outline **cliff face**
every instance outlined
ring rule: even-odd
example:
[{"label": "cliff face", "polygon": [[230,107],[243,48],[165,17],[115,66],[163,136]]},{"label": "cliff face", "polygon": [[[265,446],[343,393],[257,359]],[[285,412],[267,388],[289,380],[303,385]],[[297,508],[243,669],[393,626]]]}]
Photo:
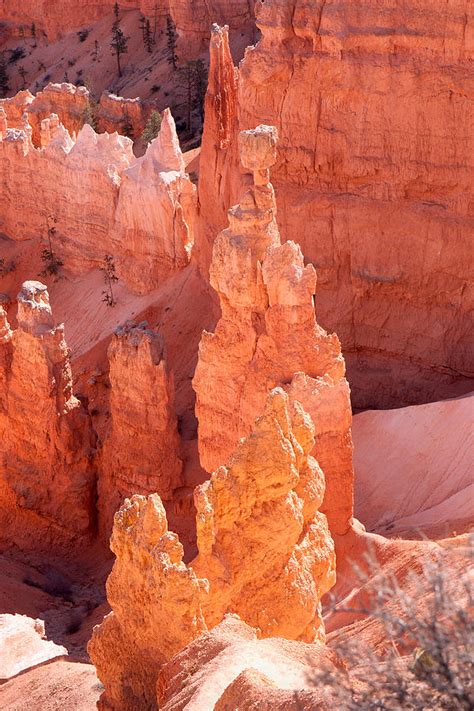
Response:
[{"label": "cliff face", "polygon": [[320,611],[320,598],[335,582],[334,545],[324,516],[318,512],[324,492],[324,474],[309,453],[314,443],[314,430],[310,419],[298,404],[291,405],[288,394],[277,388],[269,396],[263,416],[258,419],[251,435],[240,443],[228,466],[217,469],[209,481],[195,490],[199,555],[188,567],[182,562],[183,549],[176,535],[168,532],[165,512],[158,496],[128,498],[115,517],[111,546],[117,558],[107,584],[108,599],[113,611],[95,631],[88,649],[105,689],[101,704],[117,709],[156,708],[156,681],[160,668],[202,631],[219,623],[227,612],[234,612],[249,624],[258,625],[262,636],[278,635],[312,642],[325,636]]},{"label": "cliff face", "polygon": [[9,329],[4,312],[0,307],[0,359],[2,391],[0,414],[0,439],[2,443],[0,465],[1,534],[2,542],[15,543],[26,548],[48,547],[90,535],[93,531],[95,515],[94,506],[95,476],[92,464],[95,442],[89,416],[72,392],[72,377],[63,327],[54,325],[46,287],[38,282],[24,282],[18,298],[18,328],[13,332]]},{"label": "cliff face", "polygon": [[298,394],[298,399],[314,419],[316,426],[316,457],[322,464],[326,476],[327,494],[322,510],[327,514],[333,532],[345,533],[352,515],[352,469],[351,410],[348,384],[344,376],[344,361],[337,336],[327,334],[316,322],[313,297],[316,285],[316,274],[312,265],[305,266],[300,248],[293,242],[281,244],[276,218],[275,196],[269,180],[269,169],[276,159],[276,129],[266,126],[240,134],[240,154],[244,167],[253,173],[253,185],[239,204],[229,211],[229,228],[218,235],[214,245],[210,276],[212,285],[219,295],[222,315],[213,334],[204,332],[200,345],[199,358],[193,382],[197,394],[196,413],[199,420],[199,451],[202,464],[209,472],[217,466],[222,457],[230,456],[240,438],[248,434],[258,413],[262,411],[269,389],[279,384]]},{"label": "cliff face", "polygon": [[46,121],[40,140],[45,149],[36,149],[31,142],[32,129],[23,118],[22,129],[9,129],[0,141],[0,195],[2,202],[0,229],[14,240],[34,240],[38,245],[38,251],[47,246],[48,223],[54,218],[55,224],[54,251],[64,264],[64,268],[74,273],[81,273],[103,264],[104,254],[111,254],[115,259],[118,275],[133,291],[146,292],[155,288],[171,275],[187,264],[193,239],[196,210],[195,188],[186,174],[173,119],[167,109],[164,113],[160,136],[151,143],[144,157],[134,159],[131,140],[119,135],[96,134],[87,123],[81,130],[75,143],[62,126],[56,126],[52,136]]},{"label": "cliff face", "polygon": [[101,528],[106,538],[110,535],[114,515],[125,498],[137,494],[156,492],[165,500],[171,499],[173,491],[182,484],[181,472],[182,464],[179,458],[179,440],[176,417],[173,406],[173,384],[171,376],[167,372],[163,341],[158,334],[146,328],[146,324],[137,325],[130,323],[116,330],[108,350],[109,363],[111,428],[104,444],[100,462],[99,497]]},{"label": "cliff face", "polygon": [[[343,342],[355,407],[383,407],[413,403],[472,389],[473,364],[469,320],[474,301],[472,262],[473,139],[474,131],[472,61],[474,50],[474,10],[469,0],[455,0],[446,7],[424,0],[409,8],[401,0],[363,3],[290,0],[259,0],[254,7],[262,37],[256,48],[249,48],[238,72],[238,129],[250,129],[263,122],[277,126],[280,137],[277,161],[271,172],[277,198],[279,228],[286,239],[298,241],[307,260],[313,261],[318,273],[318,318],[324,326],[336,331]],[[224,202],[230,188],[225,174],[219,191]]]},{"label": "cliff face", "polygon": [[[165,28],[167,16],[171,16],[176,24],[179,40],[180,56],[184,58],[192,57],[206,49],[209,38],[211,24],[215,22],[228,23],[233,30],[250,32],[254,25],[253,7],[255,0],[194,0],[191,4],[186,0],[123,0],[119,3],[121,13],[131,10],[139,10],[153,21],[156,17],[159,29]],[[107,15],[112,16],[114,0],[90,0],[85,4],[80,4],[67,0],[52,5],[48,0],[26,0],[19,6],[16,0],[0,0],[0,16],[3,21],[25,27],[27,34],[32,23],[36,24],[37,29],[45,32],[49,39],[53,40],[75,29],[96,21]]]}]

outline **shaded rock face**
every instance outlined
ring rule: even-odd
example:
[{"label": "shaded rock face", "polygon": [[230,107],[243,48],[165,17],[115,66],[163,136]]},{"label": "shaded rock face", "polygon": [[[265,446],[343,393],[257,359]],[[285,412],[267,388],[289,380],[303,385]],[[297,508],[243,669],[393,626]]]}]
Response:
[{"label": "shaded rock face", "polygon": [[320,598],[335,582],[334,546],[325,516],[318,512],[324,493],[324,476],[316,461],[309,455],[314,443],[314,430],[310,418],[297,403],[292,404],[284,391],[278,388],[270,393],[264,414],[256,421],[252,434],[241,442],[227,466],[216,470],[209,481],[195,490],[199,556],[188,566],[183,563],[183,549],[176,535],[168,531],[164,509],[158,496],[135,496],[125,502],[115,517],[111,546],[117,558],[107,584],[107,595],[113,611],[95,631],[88,650],[105,687],[102,703],[117,709],[156,708],[155,684],[160,668],[201,632],[218,624],[227,612],[236,612],[245,622],[258,627],[263,637],[277,635],[309,642],[325,638],[320,611]]},{"label": "shaded rock face", "polygon": [[[195,0],[191,3],[186,0],[123,0],[119,5],[122,14],[129,10],[139,10],[146,16],[154,21],[156,17],[159,30],[166,27],[166,17],[171,16],[177,26],[180,58],[195,58],[196,54],[206,49],[209,38],[210,27],[213,22],[228,22],[234,31],[248,32],[254,27],[253,0]],[[20,7],[15,0],[3,0],[0,6],[2,20],[28,27],[34,22],[38,31],[42,29],[52,41],[73,30],[112,14],[115,0],[88,0],[86,5],[67,0],[52,5],[46,0],[25,0]]]},{"label": "shaded rock face", "polygon": [[276,206],[273,188],[269,182],[269,170],[276,158],[277,131],[273,127],[261,126],[240,134],[240,155],[243,166],[253,173],[253,185],[238,205],[229,211],[229,228],[218,235],[214,245],[210,275],[211,283],[219,296],[222,315],[213,334],[204,332],[200,345],[199,358],[193,382],[197,394],[196,413],[199,420],[199,448],[201,463],[208,471],[214,469],[222,458],[230,456],[240,438],[249,434],[256,416],[262,411],[269,389],[277,385],[284,385],[312,416],[316,426],[316,445],[314,453],[323,468],[326,478],[326,497],[322,510],[327,514],[332,532],[346,533],[352,514],[352,491],[353,485],[350,394],[344,375],[345,366],[337,336],[328,334],[317,324],[314,309],[316,274],[312,265],[305,266],[301,249],[293,242],[281,243],[276,218]]},{"label": "shaded rock face", "polygon": [[14,332],[9,329],[4,311],[0,306],[0,383],[2,387],[0,414],[0,439],[2,443],[0,464],[1,538],[5,544],[13,542],[26,548],[46,547],[52,544],[62,545],[73,540],[84,539],[93,532],[95,521],[94,501],[95,473],[92,464],[95,442],[89,416],[72,392],[72,379],[69,356],[62,325],[54,325],[46,287],[37,281],[24,282],[18,298],[18,327]]},{"label": "shaded rock face", "polygon": [[[263,122],[277,126],[280,137],[277,160],[271,171],[277,198],[279,228],[286,239],[297,242],[318,271],[318,317],[321,324],[339,334],[348,366],[354,404],[357,408],[402,406],[455,395],[472,389],[474,365],[470,322],[474,299],[472,264],[473,138],[473,111],[474,84],[471,69],[474,52],[474,10],[469,0],[455,0],[447,7],[424,0],[409,9],[403,1],[371,0],[362,6],[349,1],[258,0],[254,7],[262,37],[256,48],[249,48],[239,68],[237,129],[250,129]],[[224,203],[232,188],[227,167],[218,193]]]},{"label": "shaded rock face", "polygon": [[[97,121],[99,130],[111,133],[116,131],[135,139],[141,136],[145,128],[146,122],[142,101],[138,97],[133,99],[120,97],[105,91],[104,91],[100,98]],[[123,133],[128,129],[131,135]]]},{"label": "shaded rock face", "polygon": [[47,246],[47,232],[50,221],[54,219],[56,231],[53,248],[67,270],[79,274],[101,265],[105,254],[113,255],[119,276],[134,291],[143,293],[152,290],[188,263],[194,236],[196,213],[196,190],[186,174],[174,122],[170,112],[165,110],[160,135],[149,145],[145,155],[137,159],[133,156],[131,140],[123,136],[96,133],[88,124],[84,125],[75,142],[54,115],[42,121],[40,139],[43,149],[38,150],[31,143],[32,130],[25,115],[21,129],[0,130],[0,198],[2,202],[0,229],[15,240],[37,240],[39,248]]},{"label": "shaded rock face", "polygon": [[144,324],[128,323],[116,330],[108,350],[109,363],[111,428],[105,440],[100,461],[99,493],[100,527],[106,538],[110,535],[114,516],[124,499],[135,494],[148,494],[156,491],[162,499],[171,500],[174,489],[182,485],[182,463],[178,455],[180,442],[177,427],[177,420],[173,405],[174,389],[172,377],[167,371],[163,339]]}]

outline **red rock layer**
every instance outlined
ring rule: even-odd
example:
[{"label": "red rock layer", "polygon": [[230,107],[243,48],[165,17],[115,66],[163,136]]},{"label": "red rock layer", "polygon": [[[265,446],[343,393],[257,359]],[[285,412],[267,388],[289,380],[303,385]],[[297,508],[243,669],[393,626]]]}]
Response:
[{"label": "red rock layer", "polygon": [[109,407],[111,416],[110,430],[106,438],[100,460],[100,473],[98,490],[99,498],[100,526],[103,534],[108,538],[112,529],[113,517],[125,498],[137,494],[158,493],[162,499],[168,500],[172,498],[173,490],[182,485],[182,463],[178,455],[180,441],[177,430],[177,421],[173,406],[174,391],[172,378],[167,371],[163,341],[158,334],[148,329],[145,324],[128,323],[116,330],[109,347],[108,354],[110,366],[109,377],[111,386]]},{"label": "red rock layer", "polygon": [[97,112],[97,129],[102,132],[105,131],[111,133],[117,131],[134,139],[139,138],[145,129],[146,121],[142,102],[140,98],[128,99],[111,94],[105,91],[101,96]]},{"label": "red rock layer", "polygon": [[188,567],[183,562],[183,549],[176,535],[168,532],[165,511],[158,496],[135,496],[126,501],[115,517],[111,546],[117,558],[107,584],[108,599],[113,611],[95,631],[88,650],[106,689],[102,698],[103,707],[117,709],[156,708],[155,684],[160,668],[202,631],[219,623],[227,612],[237,613],[243,620],[258,627],[262,636],[278,635],[311,642],[325,638],[320,611],[320,598],[335,582],[334,545],[324,516],[318,512],[324,493],[324,476],[316,461],[309,455],[314,443],[314,430],[310,418],[297,403],[291,405],[288,395],[280,388],[270,393],[264,414],[256,422],[252,434],[240,443],[228,466],[217,469],[209,481],[195,490],[199,555]]},{"label": "red rock layer", "polygon": [[328,334],[317,324],[314,309],[316,274],[312,265],[305,266],[300,248],[294,242],[280,243],[273,186],[268,182],[270,168],[276,157],[276,130],[271,127],[262,126],[240,134],[241,159],[244,167],[253,172],[254,184],[239,204],[229,211],[229,228],[221,233],[215,241],[210,273],[211,283],[219,295],[222,315],[213,334],[204,332],[200,345],[199,358],[193,382],[197,394],[196,413],[199,420],[199,451],[202,464],[209,472],[217,466],[222,457],[229,457],[240,439],[250,432],[255,418],[263,409],[268,389],[280,384],[285,386],[312,416],[316,426],[316,442],[315,455],[323,468],[326,478],[326,497],[322,509],[328,516],[332,532],[342,534],[347,531],[352,514],[353,471],[352,466],[351,413],[349,388],[344,376],[345,366],[337,336]]},{"label": "red rock layer", "polygon": [[[470,315],[474,305],[471,208],[473,200],[474,83],[471,68],[474,51],[474,10],[469,0],[454,0],[448,7],[425,0],[408,9],[403,1],[371,0],[365,3],[294,0],[257,0],[255,10],[262,38],[255,48],[249,48],[239,70],[238,97],[238,128],[247,130],[263,122],[277,126],[281,139],[272,178],[276,190],[279,226],[285,238],[299,242],[306,257],[318,270],[318,314],[321,323],[339,333],[346,359],[356,407],[389,407],[440,398],[472,389],[474,367]],[[216,205],[226,201],[230,191],[228,173],[222,174]]]},{"label": "red rock layer", "polygon": [[[119,4],[121,12],[140,9],[142,13],[158,23],[158,29],[165,29],[167,16],[171,16],[176,24],[179,37],[179,49],[181,58],[193,56],[206,49],[209,38],[210,29],[212,22],[227,23],[236,31],[250,31],[254,24],[253,12],[254,0],[215,0],[211,3],[207,0],[195,0],[191,3],[186,0],[123,0]],[[88,0],[87,4],[64,0],[52,5],[46,0],[24,0],[19,7],[17,0],[0,0],[0,18],[4,21],[23,26],[28,34],[32,22],[36,24],[37,31],[43,30],[50,39],[55,39],[74,29],[96,21],[107,15],[112,15],[114,0]]]},{"label": "red rock layer", "polygon": [[18,298],[18,328],[13,332],[9,329],[4,312],[0,306],[0,383],[2,387],[0,414],[0,439],[2,443],[0,465],[0,539],[3,544],[15,543],[26,548],[42,548],[84,538],[93,532],[95,517],[94,505],[95,475],[92,465],[95,441],[89,416],[73,393],[69,354],[64,338],[64,327],[54,325],[46,287],[38,282],[24,282]]},{"label": "red rock layer", "polygon": [[[165,110],[160,135],[150,144],[145,155],[137,159],[133,157],[131,140],[122,136],[97,133],[86,123],[74,143],[63,126],[55,126],[54,137],[43,150],[37,150],[31,143],[31,127],[23,121],[22,130],[10,129],[0,142],[0,198],[2,202],[0,229],[13,240],[34,240],[38,245],[38,251],[47,246],[47,232],[50,220],[55,219],[54,251],[64,264],[64,268],[74,273],[81,273],[103,264],[104,254],[114,256],[118,275],[134,291],[149,292],[187,264],[194,237],[196,210],[195,188],[185,173],[184,164],[171,113]],[[49,127],[44,125],[43,143],[47,143]]]}]

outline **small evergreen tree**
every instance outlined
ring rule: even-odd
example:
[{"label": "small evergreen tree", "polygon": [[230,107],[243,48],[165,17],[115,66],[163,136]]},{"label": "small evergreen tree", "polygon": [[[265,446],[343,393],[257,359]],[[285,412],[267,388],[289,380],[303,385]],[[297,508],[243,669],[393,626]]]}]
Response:
[{"label": "small evergreen tree", "polygon": [[22,80],[22,84],[21,88],[23,91],[26,87],[26,81],[27,73],[25,68],[23,65],[19,65],[18,68],[18,72]]},{"label": "small evergreen tree", "polygon": [[203,60],[199,59],[195,61],[194,70],[194,100],[199,112],[202,125],[204,122],[204,107],[208,81],[208,71],[206,65]]},{"label": "small evergreen tree", "polygon": [[202,124],[204,117],[204,103],[207,84],[207,71],[205,63],[201,60],[192,60],[186,62],[183,66],[178,69],[181,87],[185,90],[186,123],[188,132],[192,131],[192,115],[194,110],[198,109]]},{"label": "small evergreen tree", "polygon": [[142,134],[142,138],[143,142],[147,145],[153,140],[157,137],[161,127],[162,119],[161,115],[158,111],[154,110],[151,114],[149,118],[145,128]]},{"label": "small evergreen tree", "polygon": [[144,42],[145,42],[145,38],[146,20],[145,18],[142,14],[140,17],[140,21],[139,28],[142,32],[142,37]]},{"label": "small evergreen tree", "polygon": [[144,43],[145,47],[149,53],[152,53],[153,38],[152,36],[150,23],[149,19],[147,19],[145,25],[144,39]]},{"label": "small evergreen tree", "polygon": [[117,23],[119,20],[119,14],[120,10],[118,2],[115,2],[114,5],[113,11]]},{"label": "small evergreen tree", "polygon": [[44,265],[44,269],[40,274],[40,276],[45,277],[55,275],[57,275],[61,266],[63,266],[63,262],[56,254],[53,248],[53,241],[57,233],[56,225],[58,220],[55,216],[50,215],[47,219],[47,226],[48,248],[42,249],[41,259]]},{"label": "small evergreen tree", "polygon": [[36,38],[36,27],[35,23],[32,23],[31,28],[31,36],[34,38]]},{"label": "small evergreen tree", "polygon": [[178,57],[176,52],[177,42],[177,37],[176,26],[171,17],[168,15],[167,20],[166,34],[167,36],[167,55],[168,62],[172,65],[174,70],[178,69],[177,68]]},{"label": "small evergreen tree", "polygon": [[105,255],[103,265],[101,269],[104,275],[104,280],[106,287],[106,289],[102,291],[103,300],[107,305],[111,307],[115,306],[117,302],[113,290],[113,284],[118,281],[118,277],[116,275],[116,270],[113,255]]},{"label": "small evergreen tree", "polygon": [[89,93],[88,101],[83,113],[83,124],[89,124],[97,133],[98,127],[98,115],[99,105],[94,96],[93,89],[92,81],[90,77],[87,77],[83,85],[88,89]]},{"label": "small evergreen tree", "polygon": [[122,71],[120,58],[122,54],[128,53],[128,39],[124,34],[122,30],[118,24],[115,24],[112,29],[112,34],[111,47],[115,56],[116,54],[118,73],[119,77],[122,77]]},{"label": "small evergreen tree", "polygon": [[9,79],[7,69],[7,62],[5,58],[5,55],[2,51],[0,54],[0,95],[4,96],[8,93],[9,89]]}]

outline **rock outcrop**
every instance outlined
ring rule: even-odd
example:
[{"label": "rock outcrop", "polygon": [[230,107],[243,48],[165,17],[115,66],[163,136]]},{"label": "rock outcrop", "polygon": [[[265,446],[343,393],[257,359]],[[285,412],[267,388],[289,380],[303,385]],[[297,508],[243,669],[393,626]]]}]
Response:
[{"label": "rock outcrop", "polygon": [[[133,291],[149,292],[188,263],[194,236],[196,213],[196,189],[186,174],[173,119],[170,112],[165,110],[160,135],[149,146],[145,155],[137,159],[133,156],[131,139],[115,134],[96,134],[89,124],[84,125],[74,142],[62,125],[56,126],[54,117],[42,124],[40,138],[47,146],[43,149],[36,149],[30,142],[31,127],[23,120],[22,129],[8,129],[0,141],[0,198],[2,202],[0,230],[14,240],[35,240],[39,251],[47,245],[48,222],[53,218],[55,223],[54,251],[64,264],[64,269],[79,274],[102,265],[106,253],[114,257],[118,275]],[[50,134],[54,124],[54,141]]]},{"label": "rock outcrop", "polygon": [[219,295],[222,315],[213,334],[204,332],[200,345],[199,358],[193,382],[197,394],[196,413],[199,420],[199,448],[201,464],[211,472],[223,457],[229,457],[240,438],[249,434],[256,416],[262,411],[269,388],[282,384],[311,415],[316,425],[315,455],[323,468],[326,478],[326,498],[322,510],[327,514],[332,532],[342,534],[347,531],[352,514],[352,490],[353,486],[350,394],[344,375],[344,362],[337,336],[328,334],[317,324],[314,309],[316,274],[312,265],[305,266],[300,247],[293,242],[280,243],[273,186],[269,183],[269,169],[276,159],[277,132],[273,127],[262,126],[240,134],[240,152],[243,166],[253,173],[253,184],[240,203],[229,211],[229,228],[221,233],[215,241],[210,272],[211,284]]},{"label": "rock outcrop", "polygon": [[167,370],[163,339],[155,332],[147,328],[147,323],[138,324],[128,323],[116,330],[108,350],[109,364],[110,396],[109,407],[111,415],[110,430],[105,440],[100,460],[100,473],[98,489],[101,531],[108,537],[112,529],[113,517],[125,498],[138,494],[158,493],[162,500],[171,500],[174,489],[182,485],[182,463],[179,457],[180,440],[177,430],[177,420],[173,405],[174,393],[173,379]]},{"label": "rock outcrop", "polygon": [[33,619],[25,615],[13,614],[0,614],[0,680],[3,682],[19,674],[28,668],[45,663],[53,659],[68,655],[66,648],[46,639],[44,622],[40,619]]},{"label": "rock outcrop", "polygon": [[318,512],[324,493],[324,474],[309,453],[314,445],[314,427],[298,403],[291,404],[288,395],[279,387],[270,393],[264,414],[256,422],[252,434],[241,442],[227,466],[216,470],[210,480],[195,490],[198,556],[190,565],[183,564],[183,549],[176,535],[168,531],[164,509],[158,496],[135,496],[127,500],[116,515],[111,544],[117,558],[107,584],[108,599],[113,611],[95,631],[88,650],[105,687],[103,703],[117,709],[156,708],[155,685],[159,668],[201,632],[218,624],[229,611],[235,613],[266,637],[275,635],[311,642],[325,638],[320,611],[320,598],[335,582],[334,547],[325,516]]},{"label": "rock outcrop", "polygon": [[99,131],[112,133],[116,131],[131,138],[135,139],[140,137],[145,127],[146,122],[143,104],[140,98],[124,98],[105,91],[101,95],[97,111],[97,122]]},{"label": "rock outcrop", "polygon": [[244,623],[235,616],[227,615],[223,621],[211,631],[202,635],[178,654],[160,671],[157,687],[159,708],[163,711],[174,711],[185,708],[230,710],[235,709],[245,709],[298,711],[308,708],[327,708],[320,705],[323,700],[330,700],[330,690],[318,688],[319,684],[314,675],[314,669],[332,669],[340,665],[335,654],[326,647],[318,644],[307,645],[277,638],[259,640],[255,630]]},{"label": "rock outcrop", "polygon": [[78,133],[84,124],[89,103],[89,91],[84,87],[77,87],[69,83],[63,83],[59,84],[49,83],[43,90],[34,95],[27,91],[20,91],[14,97],[7,99],[0,99],[0,105],[6,112],[9,127],[21,129],[24,113],[28,118],[28,122],[32,129],[32,136],[33,144],[37,147],[41,147],[41,125],[43,120],[49,118],[51,114],[57,115],[61,123],[68,131],[72,137]]},{"label": "rock outcrop", "polygon": [[64,327],[54,325],[46,287],[37,281],[24,282],[18,298],[18,329],[9,330],[4,311],[0,306],[0,383],[2,387],[0,415],[0,439],[2,443],[0,465],[0,527],[2,543],[15,543],[25,548],[46,547],[85,538],[93,532],[95,521],[94,499],[95,493],[95,475],[92,463],[95,441],[89,417],[72,391],[72,379],[68,349],[64,339]]},{"label": "rock outcrop", "polygon": [[102,708],[130,711],[141,708],[156,709],[156,678],[162,665],[206,629],[200,608],[200,593],[202,582],[183,562],[183,548],[176,535],[168,530],[165,511],[157,494],[146,497],[136,495],[127,500],[116,515],[110,545],[117,558],[107,582],[107,598],[113,610],[95,630],[87,650],[106,689],[101,698]]},{"label": "rock outcrop", "polygon": [[200,157],[200,165],[198,189],[200,219],[193,253],[203,275],[208,278],[209,269],[212,256],[212,247],[216,234],[227,226],[227,208],[237,201],[240,193],[241,179],[239,165],[237,134],[237,103],[238,71],[234,67],[229,44],[229,30],[227,26],[220,27],[214,23],[211,30],[209,75],[205,103],[205,116]]},{"label": "rock outcrop", "polygon": [[[279,228],[286,239],[299,243],[306,260],[314,264],[318,273],[318,317],[321,324],[339,334],[348,366],[354,404],[357,408],[402,406],[465,393],[473,389],[474,365],[470,323],[474,300],[472,265],[473,137],[473,85],[471,67],[474,51],[474,10],[468,0],[455,0],[446,8],[429,0],[421,0],[412,13],[401,0],[369,0],[362,8],[348,0],[336,4],[318,0],[257,0],[254,11],[263,37],[254,48],[248,48],[239,70],[236,130],[249,129],[263,122],[277,126],[280,138],[277,162],[272,168],[272,181],[276,189]],[[227,201],[231,189],[228,171],[222,174],[215,205]]]}]

